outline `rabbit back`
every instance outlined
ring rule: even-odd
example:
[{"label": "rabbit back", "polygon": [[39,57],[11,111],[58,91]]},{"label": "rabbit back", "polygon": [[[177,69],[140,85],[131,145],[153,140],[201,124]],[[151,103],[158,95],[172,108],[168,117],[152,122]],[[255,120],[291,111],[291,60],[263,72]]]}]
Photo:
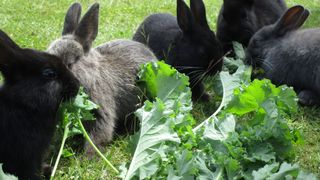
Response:
[{"label": "rabbit back", "polygon": [[135,85],[136,80],[138,71],[141,65],[145,63],[155,61],[157,60],[153,53],[144,45],[140,43],[134,41],[128,40],[114,40],[102,45],[97,47],[96,50],[100,52],[103,57],[104,61],[101,63],[106,64],[117,79],[114,79],[117,89],[114,96],[116,100],[117,112],[117,117],[119,126],[121,127],[123,122],[128,114],[133,113],[139,103],[138,94],[139,96],[139,91]]},{"label": "rabbit back", "polygon": [[160,60],[165,60],[168,56],[168,52],[172,43],[173,43],[175,39],[181,32],[181,31],[178,25],[176,17],[170,14],[166,13],[159,13],[157,14],[153,14],[147,17],[139,27],[133,37],[133,40],[140,42],[148,46],[155,53],[156,57]]}]

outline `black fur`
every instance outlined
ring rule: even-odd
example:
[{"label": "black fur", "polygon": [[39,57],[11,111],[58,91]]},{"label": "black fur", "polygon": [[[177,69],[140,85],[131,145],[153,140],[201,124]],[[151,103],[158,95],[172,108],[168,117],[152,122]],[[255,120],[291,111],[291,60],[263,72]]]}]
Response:
[{"label": "black fur", "polygon": [[18,176],[20,180],[32,179],[40,179],[40,169],[42,157],[49,143],[54,131],[57,122],[56,115],[60,102],[64,99],[68,99],[76,95],[79,87],[78,82],[57,57],[46,53],[30,49],[22,49],[11,40],[5,33],[0,30],[0,70],[4,78],[3,84],[0,88],[0,163],[3,163],[3,168],[5,172]]},{"label": "black fur", "polygon": [[146,44],[152,49],[158,59],[163,60],[177,69],[190,77],[190,86],[192,87],[193,99],[197,100],[201,98],[201,100],[208,100],[209,96],[204,92],[204,88],[201,81],[205,75],[209,75],[217,73],[222,68],[222,49],[216,38],[215,34],[211,31],[207,22],[205,8],[202,0],[190,0],[191,11],[183,0],[177,0],[177,18],[169,14],[154,14],[147,17],[138,29],[133,38],[133,40]]},{"label": "black fur", "polygon": [[320,55],[319,51],[320,47],[320,29],[312,29],[298,30],[309,16],[309,11],[300,6],[294,6],[287,11],[275,24],[267,26],[258,31],[251,39],[246,53],[247,61],[255,66],[262,67],[265,71],[265,76],[270,79],[277,85],[286,84],[290,86],[293,86],[298,95],[300,103],[304,105],[309,105],[320,104],[319,95],[320,97]]},{"label": "black fur", "polygon": [[269,25],[277,21],[287,8],[284,0],[224,0],[223,4],[219,13],[217,25],[217,37],[222,44],[225,53],[232,50],[232,41],[236,41],[246,46],[248,45],[250,39],[258,30],[264,26]]}]

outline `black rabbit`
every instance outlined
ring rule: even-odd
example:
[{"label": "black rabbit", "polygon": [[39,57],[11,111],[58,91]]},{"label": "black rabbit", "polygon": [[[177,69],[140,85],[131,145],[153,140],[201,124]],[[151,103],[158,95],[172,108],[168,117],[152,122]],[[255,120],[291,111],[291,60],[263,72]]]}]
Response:
[{"label": "black rabbit", "polygon": [[265,76],[270,79],[277,85],[286,84],[290,86],[293,86],[299,97],[299,102],[304,105],[311,105],[320,104],[319,98],[320,94],[320,75],[319,71],[320,63],[320,55],[319,51],[320,47],[320,29],[313,29],[297,30],[302,26],[309,15],[309,11],[300,6],[295,6],[287,10],[287,11],[276,23],[265,27],[260,30],[254,35],[250,41],[246,54],[248,62],[256,66],[264,68]]},{"label": "black rabbit", "polygon": [[159,60],[164,60],[181,72],[184,73],[190,77],[190,86],[192,87],[193,99],[196,100],[200,99],[206,101],[210,98],[204,91],[204,87],[201,81],[204,76],[214,74],[222,68],[222,49],[213,31],[211,31],[206,18],[206,13],[204,4],[202,0],[190,0],[191,11],[183,0],[177,0],[177,17],[170,14],[161,13],[148,16],[140,26],[132,39],[145,44],[147,44],[153,51]]},{"label": "black rabbit", "polygon": [[72,98],[77,94],[79,86],[78,82],[75,78],[63,64],[61,60],[55,56],[42,52],[30,49],[22,49],[9,38],[4,32],[0,30],[0,70],[4,79],[3,85],[0,88],[0,163],[3,163],[3,168],[5,172],[15,175],[21,180],[28,180],[41,179],[39,174],[42,157],[49,144],[57,123],[57,112],[60,102]]},{"label": "black rabbit", "polygon": [[221,43],[223,47],[225,53],[232,50],[232,41],[236,41],[246,46],[247,46],[251,37],[261,28],[266,25],[272,24],[278,20],[287,8],[284,0],[224,0],[221,9],[219,13],[217,25],[217,37]]}]

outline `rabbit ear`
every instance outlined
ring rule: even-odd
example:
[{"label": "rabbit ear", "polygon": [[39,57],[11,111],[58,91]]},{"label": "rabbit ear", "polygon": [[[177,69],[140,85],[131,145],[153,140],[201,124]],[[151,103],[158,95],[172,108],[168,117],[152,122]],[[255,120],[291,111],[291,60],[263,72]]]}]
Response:
[{"label": "rabbit ear", "polygon": [[207,22],[205,6],[202,0],[190,0],[190,4],[191,10],[195,18],[195,21],[201,25],[202,27],[209,28],[208,22]]},{"label": "rabbit ear", "polygon": [[11,64],[14,60],[17,54],[21,48],[5,33],[1,30],[0,31],[0,70],[2,71]]},{"label": "rabbit ear", "polygon": [[183,0],[177,0],[177,18],[178,24],[182,31],[187,34],[192,32],[194,21],[192,14],[190,10],[186,4]]},{"label": "rabbit ear", "polygon": [[303,13],[300,17],[295,26],[296,26],[296,30],[297,29],[303,26],[303,25],[308,18],[310,14],[309,10],[305,9]]},{"label": "rabbit ear", "polygon": [[93,42],[97,36],[98,32],[99,14],[99,5],[98,3],[94,3],[83,17],[78,27],[75,32],[75,34],[79,41],[82,45],[85,52],[89,51]]},{"label": "rabbit ear", "polygon": [[62,35],[71,34],[75,31],[79,23],[80,18],[81,14],[81,5],[78,3],[73,3],[68,10],[66,15],[65,17],[64,26],[63,30]]},{"label": "rabbit ear", "polygon": [[309,15],[309,11],[304,8],[303,6],[298,5],[293,7],[292,7],[285,12],[285,13],[275,25],[275,30],[278,35],[284,35],[288,32],[295,30],[296,30],[302,26],[308,17]]}]

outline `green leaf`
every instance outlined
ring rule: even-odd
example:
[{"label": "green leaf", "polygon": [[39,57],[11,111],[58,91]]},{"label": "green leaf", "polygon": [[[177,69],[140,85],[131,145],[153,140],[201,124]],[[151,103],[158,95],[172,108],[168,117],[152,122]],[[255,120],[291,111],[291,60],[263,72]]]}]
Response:
[{"label": "green leaf", "polygon": [[145,90],[148,98],[155,99],[156,97],[165,102],[168,98],[171,98],[179,96],[179,93],[186,91],[189,87],[189,81],[188,77],[179,73],[174,69],[165,63],[160,61],[161,62],[154,62],[143,65],[142,69],[138,75],[139,79],[137,82],[138,86],[142,89],[143,93]]},{"label": "green leaf", "polygon": [[133,159],[129,165],[121,167],[122,171],[121,178],[126,179],[227,179],[264,179],[269,178],[312,177],[314,176],[303,172],[294,165],[292,167],[286,166],[283,162],[293,160],[294,156],[293,145],[303,142],[299,132],[290,128],[286,118],[296,112],[297,106],[296,95],[292,89],[285,86],[276,87],[270,80],[255,80],[251,83],[251,67],[245,66],[241,58],[244,58],[243,49],[236,50],[237,59],[233,62],[229,62],[227,69],[232,72],[221,72],[214,82],[215,94],[222,97],[222,101],[216,112],[198,126],[193,128],[194,120],[190,112],[192,108],[191,95],[186,78],[173,69],[161,62],[144,65],[139,75],[140,79],[138,83],[142,91],[146,93],[153,102],[147,101],[136,113],[141,122],[141,130],[134,136],[132,144],[137,145],[133,149]]},{"label": "green leaf", "polygon": [[62,156],[65,158],[67,158],[75,155],[75,153],[70,150],[66,149],[63,149]]},{"label": "green leaf", "polygon": [[235,54],[238,60],[239,59],[244,60],[245,58],[245,52],[243,47],[242,44],[241,44],[237,42],[233,42],[233,46]]},{"label": "green leaf", "polygon": [[317,180],[316,176],[310,173],[307,173],[301,170],[297,164],[292,165],[285,162],[283,162],[280,167],[279,163],[268,164],[266,165],[262,168],[257,171],[253,171],[252,175],[254,180],[266,180],[264,179],[271,180],[279,180],[288,179],[307,180]]},{"label": "green leaf", "polygon": [[280,180],[285,179],[289,177],[294,178],[292,177],[297,177],[299,173],[299,166],[295,164],[293,165],[287,163],[283,163],[280,167],[279,171],[277,173],[273,174],[269,177],[266,179],[271,180]]},{"label": "green leaf", "polygon": [[268,164],[266,165],[262,168],[257,171],[254,170],[252,173],[253,179],[256,180],[264,180],[271,176],[272,174],[276,173],[279,167],[279,163],[274,163],[272,164]]},{"label": "green leaf", "polygon": [[18,178],[12,175],[6,174],[4,173],[2,168],[2,164],[0,164],[0,180],[18,180]]},{"label": "green leaf", "polygon": [[[91,112],[99,107],[96,104],[89,100],[89,96],[85,93],[83,87],[81,87],[74,101],[66,102],[60,105],[59,110],[60,114],[62,114],[62,121],[58,125],[57,132],[61,132],[60,136],[63,137],[61,145],[54,167],[51,175],[51,179],[54,177],[61,157],[69,157],[75,154],[64,147],[67,138],[77,135],[83,135],[87,140],[91,141],[84,128],[83,128],[81,123],[82,121],[95,120],[95,116]],[[104,160],[114,171],[118,172],[118,170],[114,168],[110,162],[100,153],[98,149],[95,149],[98,153]],[[90,144],[93,146],[95,144]]]},{"label": "green leaf", "polygon": [[[167,149],[167,145],[174,146],[180,145],[181,141],[178,135],[174,130],[175,125],[177,127],[184,125],[184,120],[189,119],[187,122],[192,122],[192,119],[189,114],[192,107],[191,96],[191,92],[188,86],[188,78],[162,62],[156,63],[149,63],[143,66],[143,68],[139,76],[140,78],[139,82],[141,89],[147,88],[147,94],[156,100],[154,102],[146,101],[143,107],[137,110],[135,114],[139,119],[141,123],[141,128],[134,139],[137,142],[133,142],[136,146],[133,153],[133,158],[126,170],[123,166],[121,176],[124,179],[131,179],[138,176],[140,179],[153,176],[159,170],[161,165],[160,161],[166,161],[166,154],[173,149]],[[179,169],[184,169],[182,165]]]},{"label": "green leaf", "polygon": [[235,124],[236,124],[234,116],[229,115],[225,120],[220,121],[216,118],[209,121],[208,124],[205,125],[205,131],[204,129],[203,137],[209,140],[216,141],[223,141],[227,139],[230,135],[230,133],[234,133],[235,131]]},{"label": "green leaf", "polygon": [[[233,93],[235,89],[239,87],[243,84],[248,84],[251,80],[251,73],[252,69],[242,63],[234,74],[230,74],[229,72],[221,72],[219,76],[218,75],[219,79],[218,82],[216,79],[216,84],[222,83],[222,90],[220,94],[218,92],[218,95],[223,96],[222,101],[219,107],[214,114],[196,127],[194,128],[194,132],[198,131],[205,124],[211,119],[218,115],[225,107],[227,105],[228,105],[234,95]],[[221,85],[215,85],[213,86],[221,87]]]},{"label": "green leaf", "polygon": [[214,172],[211,168],[213,167],[207,167],[211,164],[205,161],[209,159],[205,156],[208,156],[208,154],[204,155],[206,154],[203,152],[198,152],[196,156],[195,155],[195,160],[196,166],[199,170],[199,174],[197,177],[197,179],[202,180],[219,180],[223,178],[223,170],[225,170],[221,167],[216,167],[215,171]]}]

